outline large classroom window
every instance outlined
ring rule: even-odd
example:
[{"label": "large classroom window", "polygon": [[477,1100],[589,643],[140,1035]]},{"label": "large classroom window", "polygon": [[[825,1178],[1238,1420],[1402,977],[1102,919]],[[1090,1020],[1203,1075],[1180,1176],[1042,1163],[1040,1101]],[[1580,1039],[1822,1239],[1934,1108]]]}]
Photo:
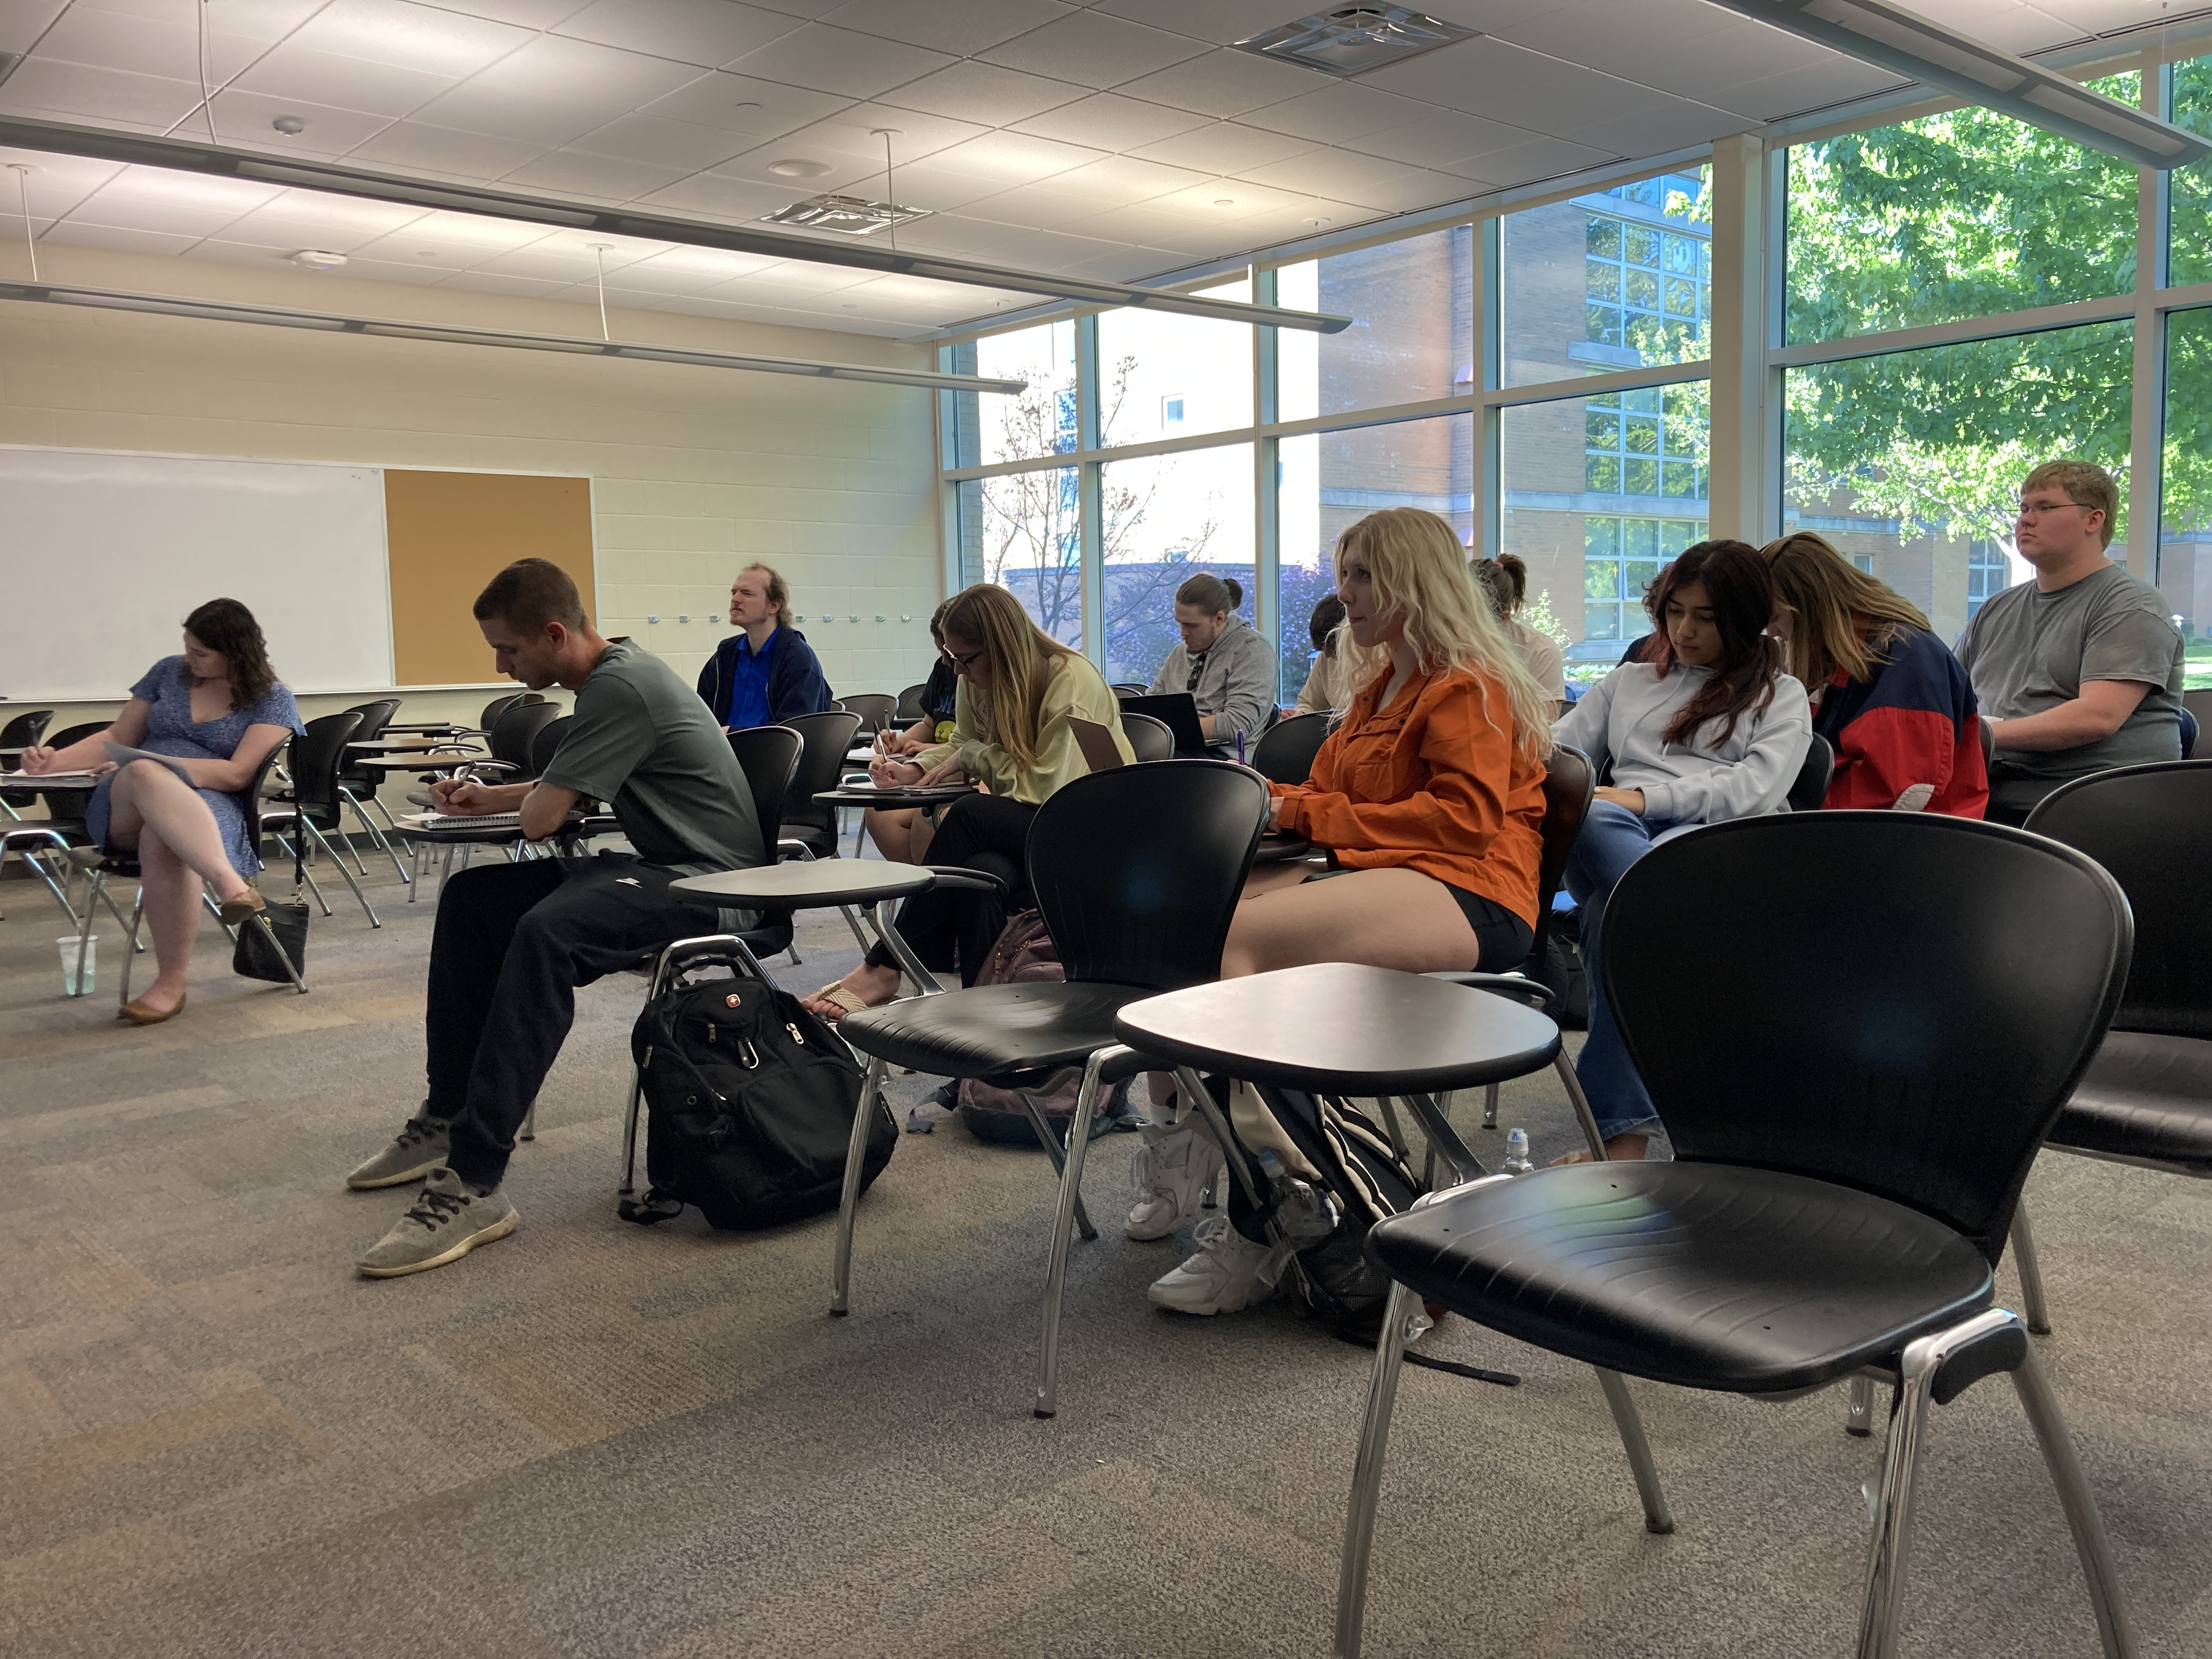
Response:
[{"label": "large classroom window", "polygon": [[[2112,556],[2160,585],[2189,642],[2191,682],[2212,679],[2212,165],[2162,176],[1983,108],[1930,103],[1771,143],[1727,192],[1699,157],[1565,180],[1557,191],[1365,228],[1203,273],[1198,291],[1351,315],[1340,334],[1280,331],[1143,310],[1033,316],[942,348],[944,367],[1026,378],[1019,399],[946,393],[940,401],[949,580],[1004,581],[1054,635],[1079,644],[1117,681],[1149,680],[1173,641],[1172,590],[1193,569],[1231,574],[1245,587],[1244,617],[1278,641],[1283,702],[1310,672],[1310,612],[1333,583],[1329,553],[1344,527],[1382,506],[1419,506],[1443,515],[1470,553],[1515,552],[1530,567],[1530,623],[1559,640],[1575,681],[1595,678],[1647,625],[1643,594],[1662,563],[1709,532],[1759,540],[1811,529],[1923,609],[1947,639],[2027,571],[2012,550],[2012,507],[2027,469],[2048,458],[2096,460],[2120,480],[2124,502]],[[2089,85],[2212,132],[2212,58],[2170,63],[2112,46]],[[1762,350],[1779,399],[1721,398],[1708,368],[1718,337]],[[1720,282],[1713,254],[1720,229],[1765,262]],[[2137,403],[2135,372],[2162,362],[2163,396]],[[1738,307],[1769,293],[1778,313],[1754,326]]]}]

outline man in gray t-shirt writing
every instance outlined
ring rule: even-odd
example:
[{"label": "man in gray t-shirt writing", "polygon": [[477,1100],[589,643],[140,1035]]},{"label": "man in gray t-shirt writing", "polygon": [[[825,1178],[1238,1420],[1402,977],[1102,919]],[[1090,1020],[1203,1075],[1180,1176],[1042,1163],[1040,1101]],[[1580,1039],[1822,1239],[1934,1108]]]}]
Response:
[{"label": "man in gray t-shirt writing", "polygon": [[537,842],[557,833],[580,800],[605,800],[635,853],[491,864],[454,875],[441,890],[429,963],[426,1017],[428,1096],[393,1141],[347,1177],[356,1190],[425,1181],[422,1197],[357,1266],[368,1277],[392,1277],[441,1266],[514,1230],[517,1215],[500,1188],[514,1137],[572,1025],[574,991],[677,938],[714,932],[714,915],[671,896],[668,884],[678,876],[757,866],[769,861],[750,790],[717,720],[662,660],[624,640],[600,637],[585,615],[574,581],[550,561],[526,558],[500,573],[477,601],[473,611],[500,670],[537,690],[556,683],[576,693],[574,714],[541,778],[513,784],[439,782],[432,791],[440,811],[468,817],[514,811],[525,838]]},{"label": "man in gray t-shirt writing", "polygon": [[2069,780],[2113,768],[2178,758],[2185,647],[2163,594],[2107,556],[2118,501],[2116,483],[2101,467],[2059,460],[2036,467],[2023,484],[2015,536],[2019,555],[2035,568],[2036,578],[1990,598],[1970,623],[1957,648],[1996,744],[1987,817],[2019,825],[2039,800]]}]

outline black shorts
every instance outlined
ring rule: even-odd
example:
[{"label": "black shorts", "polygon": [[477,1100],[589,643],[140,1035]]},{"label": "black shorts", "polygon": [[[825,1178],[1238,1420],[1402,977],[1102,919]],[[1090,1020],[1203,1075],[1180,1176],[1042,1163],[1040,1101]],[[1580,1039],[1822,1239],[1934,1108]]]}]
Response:
[{"label": "black shorts", "polygon": [[[1439,882],[1454,898],[1477,938],[1479,947],[1477,969],[1485,972],[1507,972],[1521,965],[1527,958],[1533,944],[1533,929],[1521,918],[1489,898],[1449,884]],[[1346,872],[1330,853],[1330,868],[1305,878],[1309,882]]]}]

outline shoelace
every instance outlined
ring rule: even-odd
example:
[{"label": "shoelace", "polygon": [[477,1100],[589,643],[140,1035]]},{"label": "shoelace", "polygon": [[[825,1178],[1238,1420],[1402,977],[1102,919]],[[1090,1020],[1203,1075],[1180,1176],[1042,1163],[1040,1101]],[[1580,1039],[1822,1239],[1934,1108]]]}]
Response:
[{"label": "shoelace", "polygon": [[447,1219],[466,1207],[471,1200],[470,1194],[454,1194],[427,1188],[407,1213],[406,1219],[416,1222],[434,1232]]},{"label": "shoelace", "polygon": [[434,1138],[438,1127],[431,1120],[413,1116],[406,1123],[398,1139],[400,1146],[411,1149],[416,1145],[425,1143]]}]

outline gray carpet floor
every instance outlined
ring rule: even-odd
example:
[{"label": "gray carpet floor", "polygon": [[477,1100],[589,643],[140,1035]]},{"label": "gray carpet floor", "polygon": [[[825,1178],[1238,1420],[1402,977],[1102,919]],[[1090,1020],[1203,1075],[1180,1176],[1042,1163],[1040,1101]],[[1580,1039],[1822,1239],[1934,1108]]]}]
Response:
[{"label": "gray carpet floor", "polygon": [[[362,1281],[350,1263],[408,1204],[409,1193],[348,1194],[340,1181],[419,1100],[429,902],[409,905],[389,873],[370,888],[386,925],[373,932],[356,907],[314,921],[308,997],[233,978],[210,921],[183,1018],[143,1031],[113,1022],[117,931],[111,922],[92,999],[61,997],[52,903],[19,880],[0,886],[0,1650],[22,1655],[708,1656],[1322,1655],[1369,1358],[1274,1304],[1214,1321],[1158,1314],[1142,1291],[1182,1251],[1120,1237],[1133,1134],[1097,1142],[1085,1187],[1103,1237],[1073,1250],[1059,1419],[1029,1413],[1050,1180],[1041,1153],[981,1145],[954,1123],[906,1137],[861,1210],[852,1318],[828,1318],[831,1218],[751,1237],[624,1224],[614,1204],[635,980],[592,987],[507,1182],[523,1226],[454,1267],[397,1281]],[[1864,1564],[1874,1444],[1842,1433],[1840,1390],[1784,1407],[1636,1384],[1680,1530],[1650,1537],[1591,1374],[1451,1319],[1424,1341],[1427,1352],[1521,1373],[1516,1389],[1408,1370],[1384,1486],[1368,1636],[1374,1656],[1844,1654],[1850,1650]],[[2058,1330],[2040,1344],[2107,1519],[2146,1655],[2212,1654],[2212,1187],[2052,1154],[2029,1184]],[[2097,1638],[2062,1516],[2014,1398],[2000,1382],[1936,1413],[1924,1464],[1907,1632],[1912,1655],[2092,1655]],[[1540,1079],[1508,1087],[1504,1121],[1529,1127],[1540,1161],[1574,1144],[1563,1097]],[[844,969],[853,946],[835,920],[802,930],[803,966],[776,970],[802,991]],[[1501,1146],[1467,1101],[1457,1117],[1484,1156]],[[902,1079],[900,1115],[934,1079]]]}]

